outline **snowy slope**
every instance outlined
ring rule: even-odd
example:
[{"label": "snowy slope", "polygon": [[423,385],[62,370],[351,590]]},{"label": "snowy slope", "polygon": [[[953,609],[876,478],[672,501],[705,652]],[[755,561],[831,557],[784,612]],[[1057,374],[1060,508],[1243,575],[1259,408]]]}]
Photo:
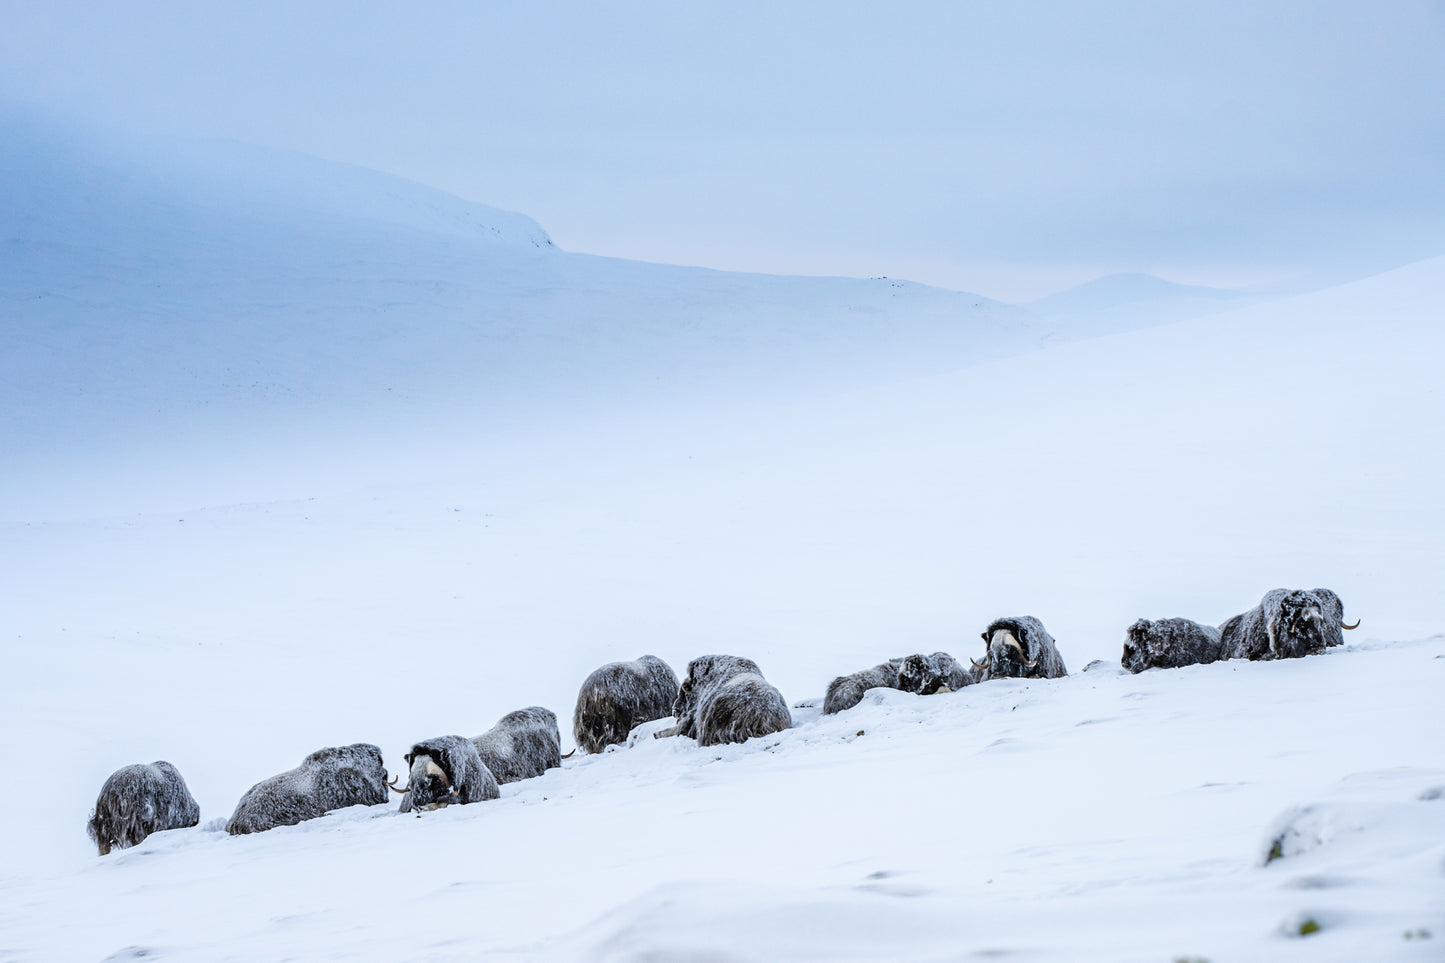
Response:
[{"label": "snowy slope", "polygon": [[[724,932],[738,913],[799,958],[830,958],[859,945],[836,919],[892,921],[902,958],[950,958],[953,936],[1069,960],[1081,944],[1102,958],[1279,959],[1294,950],[1275,933],[1289,913],[1327,914],[1340,939],[1299,944],[1309,959],[1431,958],[1399,934],[1439,920],[1435,811],[1413,798],[1440,782],[1438,641],[1410,647],[1442,624],[1437,305],[1445,302],[1445,260],[1220,318],[1059,346],[940,377],[802,404],[608,418],[595,414],[528,440],[487,441],[457,425],[360,444],[248,450],[229,462],[118,475],[89,490],[91,513],[7,521],[2,606],[11,632],[4,755],[31,773],[37,746],[68,761],[43,773],[45,807],[22,790],[0,800],[10,865],[4,886],[27,894],[3,926],[20,959],[36,959],[74,892],[103,911],[60,955],[85,960],[135,942],[186,959],[275,957],[291,946],[363,958],[440,934],[422,958],[463,958],[488,947],[522,956],[642,958],[647,947]],[[1055,733],[1015,760],[1001,740],[1020,739],[1008,685],[928,702],[941,734],[897,755],[934,717],[900,723],[886,751],[824,763],[793,747],[786,763],[760,745],[726,753],[755,761],[707,769],[708,797],[653,794],[648,779],[686,790],[715,755],[673,745],[638,775],[609,758],[578,761],[521,799],[562,792],[574,767],[604,783],[500,822],[502,835],[443,841],[437,852],[480,846],[470,863],[432,870],[385,814],[351,814],[277,840],[229,841],[195,833],[113,861],[89,856],[80,825],[103,777],[121,764],[166,757],[185,772],[208,820],[224,818],[246,787],[323,744],[376,740],[393,768],[411,740],[444,732],[480,733],[507,709],[539,702],[567,719],[577,683],[598,663],[651,650],[678,666],[708,650],[751,655],[790,698],[819,694],[830,677],[909,650],[970,652],[989,618],[1023,610],[1043,617],[1075,674],[1092,658],[1117,659],[1123,628],[1137,616],[1224,620],[1278,584],[1339,590],[1363,649],[1290,664],[1218,666],[1116,681],[1104,698],[1089,673],[1030,692]],[[1289,807],[1319,804],[1376,828],[1307,863],[1327,894],[1255,866],[1266,828]],[[757,811],[760,840],[740,847],[680,819]],[[1040,791],[1088,801],[1033,850]],[[630,856],[604,827],[659,828],[646,858]],[[158,918],[107,890],[147,893],[184,912]],[[1038,900],[1062,900],[1057,931],[1024,923]],[[1075,723],[1121,717],[1139,691],[1155,693],[1138,725]],[[293,497],[205,502],[203,494],[278,487]],[[837,741],[875,724],[864,715],[819,725]],[[1116,814],[1143,810],[1165,821],[1135,833]],[[490,810],[442,817],[485,827]],[[925,838],[900,848],[894,822]],[[973,772],[990,745],[999,771]],[[1402,768],[1401,781],[1355,774]],[[963,856],[982,847],[983,873]]]},{"label": "snowy slope", "polygon": [[[26,242],[6,265],[5,473],[0,479],[3,753],[14,784],[0,800],[0,959],[355,959],[953,959],[1012,952],[1044,959],[1437,959],[1442,935],[1440,685],[1445,617],[1439,368],[1445,258],[1343,287],[1140,331],[1038,348],[1017,314],[959,295],[885,282],[747,277],[571,256],[528,241],[413,225],[352,234],[291,198],[265,217],[293,245],[267,263],[264,242],[213,235],[213,214],[197,215],[193,245],[175,245],[175,219],[139,249],[57,235],[50,257]],[[752,656],[791,700],[819,695],[831,677],[912,650],[975,654],[989,619],[1026,611],[1050,626],[1074,677],[1026,686],[1001,682],[929,700],[885,692],[833,720],[800,708],[797,729],[773,740],[712,752],[671,740],[586,760],[505,791],[503,800],[414,820],[380,807],[235,841],[208,830],[251,784],[325,744],[376,741],[394,772],[411,741],[447,732],[476,734],[519,705],[549,705],[568,724],[577,684],[600,663],[652,651],[676,666],[713,650]],[[1140,616],[1222,621],[1278,586],[1332,586],[1363,625],[1348,650],[1294,663],[1220,665],[1131,677],[1084,665],[1117,657],[1124,627]],[[81,827],[102,780],[119,765],[162,758],[178,765],[201,804],[203,825],[97,860]],[[1260,866],[1275,822],[1301,806],[1285,861]],[[1301,941],[1280,934],[1301,913],[1324,929]]]}]

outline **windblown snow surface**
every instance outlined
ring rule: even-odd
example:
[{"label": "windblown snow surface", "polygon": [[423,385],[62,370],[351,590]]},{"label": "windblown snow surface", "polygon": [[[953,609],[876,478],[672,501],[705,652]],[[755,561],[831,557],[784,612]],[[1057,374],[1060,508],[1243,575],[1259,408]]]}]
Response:
[{"label": "windblown snow surface", "polygon": [[[1445,941],[1445,579],[1440,386],[1445,258],[1342,287],[1108,337],[1048,343],[1038,318],[982,299],[885,280],[763,278],[582,257],[555,250],[531,222],[357,171],[216,149],[232,161],[87,152],[30,128],[8,141],[3,273],[4,471],[0,478],[3,752],[10,787],[0,800],[0,960],[1239,960],[1440,960]],[[246,788],[325,745],[376,742],[394,774],[412,742],[445,733],[480,734],[508,710],[538,703],[558,712],[567,749],[576,688],[597,665],[647,652],[675,666],[711,651],[752,657],[795,708],[793,730],[721,749],[639,732],[632,744],[502,788],[502,799],[413,816],[377,805],[245,838],[219,830]],[[1138,617],[1224,621],[1274,587],[1332,587],[1362,626],[1342,649],[1302,660],[1120,673],[1123,630]],[[881,689],[832,718],[813,707],[832,677],[914,651],[979,656],[989,620],[1024,613],[1043,619],[1073,674],[1047,682],[998,681],[926,698]],[[100,785],[116,767],[159,759],[176,764],[202,807],[202,822],[101,859],[82,828]]]}]

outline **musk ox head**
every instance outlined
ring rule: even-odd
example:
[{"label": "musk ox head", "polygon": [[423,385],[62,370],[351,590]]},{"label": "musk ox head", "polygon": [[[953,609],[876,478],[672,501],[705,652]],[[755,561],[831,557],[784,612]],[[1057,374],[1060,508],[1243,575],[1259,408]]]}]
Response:
[{"label": "musk ox head", "polygon": [[458,800],[458,790],[454,785],[452,776],[443,766],[445,758],[434,758],[429,752],[407,753],[405,759],[410,767],[407,791],[411,792],[411,803],[413,808],[424,811],[436,810]]},{"label": "musk ox head", "polygon": [[483,761],[474,742],[464,737],[449,734],[414,744],[404,757],[409,767],[409,784],[405,789],[400,811],[435,810],[453,803],[465,804],[498,798],[500,793],[497,779]]},{"label": "musk ox head", "polygon": [[1067,670],[1054,640],[1037,617],[1026,615],[997,619],[990,623],[981,635],[987,646],[983,663],[972,659],[976,681],[1001,678],[1059,678],[1067,675]]},{"label": "musk ox head", "polygon": [[1151,666],[1148,645],[1152,624],[1149,620],[1139,619],[1127,629],[1121,659],[1121,667],[1134,674],[1144,671]]},{"label": "musk ox head", "polygon": [[1270,650],[1275,658],[1295,658],[1323,651],[1330,643],[1337,630],[1330,622],[1321,600],[1312,592],[1297,590],[1288,593],[1278,601],[1266,624]]},{"label": "musk ox head", "polygon": [[985,663],[974,663],[976,668],[986,668],[990,678],[1021,678],[1033,676],[1037,661],[1028,659],[1026,650],[1012,627],[1000,626],[982,634],[987,646]]},{"label": "musk ox head", "polygon": [[915,654],[902,658],[897,673],[897,687],[902,691],[924,695],[953,691],[973,682],[974,678],[948,653],[940,651],[931,655]]}]

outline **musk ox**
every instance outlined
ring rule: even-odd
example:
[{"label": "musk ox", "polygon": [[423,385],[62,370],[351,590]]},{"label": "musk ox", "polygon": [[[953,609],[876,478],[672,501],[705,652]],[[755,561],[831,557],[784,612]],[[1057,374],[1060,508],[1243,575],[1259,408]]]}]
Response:
[{"label": "musk ox", "polygon": [[767,683],[756,663],[748,659],[726,655],[709,655],[695,659],[689,664],[687,676],[680,688],[674,711],[678,721],[676,726],[657,735],[684,735],[695,739],[703,746],[744,741],[753,737],[775,733],[791,727],[792,721],[787,704],[779,690]]},{"label": "musk ox", "polygon": [[404,813],[415,810],[430,811],[455,803],[466,804],[499,798],[500,794],[498,780],[483,762],[474,740],[450,734],[416,743],[405,756],[409,769],[408,787],[396,791],[404,793],[399,810]]},{"label": "musk ox", "polygon": [[961,664],[946,652],[936,652],[931,655],[916,654],[892,660],[852,674],[835,678],[828,686],[824,701],[824,714],[832,714],[857,706],[867,689],[885,687],[922,695],[929,695],[941,691],[953,691],[977,681],[975,672]]},{"label": "musk ox", "polygon": [[1267,593],[1255,608],[1229,619],[1220,626],[1224,658],[1243,658],[1258,660],[1303,657],[1343,643],[1342,629],[1355,629],[1360,622],[1350,625],[1343,623],[1343,605],[1338,596],[1329,589],[1318,588],[1311,590],[1276,589]]},{"label": "musk ox", "polygon": [[375,745],[359,743],[347,746],[323,748],[307,756],[298,767],[259,782],[244,794],[225,828],[230,835],[256,833],[320,817],[329,811],[356,805],[375,805],[387,801],[387,776],[380,749]]},{"label": "musk ox", "polygon": [[171,829],[195,827],[199,821],[199,807],[177,769],[167,761],[157,761],[151,764],[136,764],[123,767],[110,775],[103,785],[87,824],[87,833],[103,857],[115,849],[134,846],[153,833]]},{"label": "musk ox", "polygon": [[978,681],[999,678],[1059,678],[1068,674],[1053,638],[1045,629],[1041,621],[1031,615],[1012,618],[1003,618],[993,621],[981,635],[986,644],[985,661],[972,663]]},{"label": "musk ox", "polygon": [[600,753],[606,746],[625,742],[628,735],[636,726],[671,715],[679,692],[679,683],[675,672],[662,660],[652,655],[644,655],[635,660],[609,663],[591,673],[580,688],[574,713],[574,740],[584,753]]},{"label": "musk ox", "polygon": [[1135,675],[1149,668],[1174,668],[1197,664],[1209,664],[1224,657],[1220,630],[1183,618],[1170,618],[1154,621],[1139,619],[1127,629],[1120,665]]},{"label": "musk ox", "polygon": [[472,740],[484,765],[501,785],[541,775],[548,769],[561,766],[560,733],[556,714],[538,705],[510,712],[501,718],[493,728]]},{"label": "musk ox", "polygon": [[903,659],[898,671],[898,688],[904,691],[924,695],[957,690],[978,681],[978,673],[972,667],[964,666],[948,653],[939,651],[930,655],[914,654]]}]

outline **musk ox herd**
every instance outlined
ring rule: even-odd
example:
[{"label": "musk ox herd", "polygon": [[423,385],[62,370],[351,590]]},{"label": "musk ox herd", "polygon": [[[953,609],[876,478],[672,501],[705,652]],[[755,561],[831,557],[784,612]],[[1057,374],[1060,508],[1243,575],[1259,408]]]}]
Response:
[{"label": "musk ox herd", "polygon": [[[449,734],[419,741],[405,754],[407,785],[398,788],[399,777],[388,778],[379,747],[366,743],[318,749],[295,768],[259,781],[242,796],[224,829],[235,836],[296,824],[348,806],[383,804],[390,790],[402,795],[398,811],[419,813],[499,798],[501,785],[531,778],[562,765],[560,730],[554,712],[535,705],[506,714],[488,731],[473,738]],[[580,686],[573,717],[573,734],[578,749],[590,755],[624,743],[639,725],[673,717],[675,725],[655,732],[655,737],[686,737],[703,746],[742,742],[792,727],[788,703],[752,660],[730,655],[706,655],[692,660],[681,683],[667,662],[648,654],[633,660],[609,663],[592,672]],[[1131,673],[1236,659],[1265,660],[1303,657],[1343,643],[1342,630],[1357,628],[1344,622],[1342,601],[1332,590],[1270,590],[1255,607],[1214,627],[1183,618],[1135,621],[1126,631],[1120,665]],[[921,695],[945,693],[997,678],[1050,679],[1068,675],[1055,641],[1037,617],[995,619],[982,633],[983,657],[962,663],[944,651],[899,657],[833,680],[827,687],[822,712],[832,714],[855,707],[870,688],[890,688]],[[154,832],[198,826],[200,810],[179,771],[167,761],[117,769],[104,783],[86,828],[101,855],[137,844]]]}]

